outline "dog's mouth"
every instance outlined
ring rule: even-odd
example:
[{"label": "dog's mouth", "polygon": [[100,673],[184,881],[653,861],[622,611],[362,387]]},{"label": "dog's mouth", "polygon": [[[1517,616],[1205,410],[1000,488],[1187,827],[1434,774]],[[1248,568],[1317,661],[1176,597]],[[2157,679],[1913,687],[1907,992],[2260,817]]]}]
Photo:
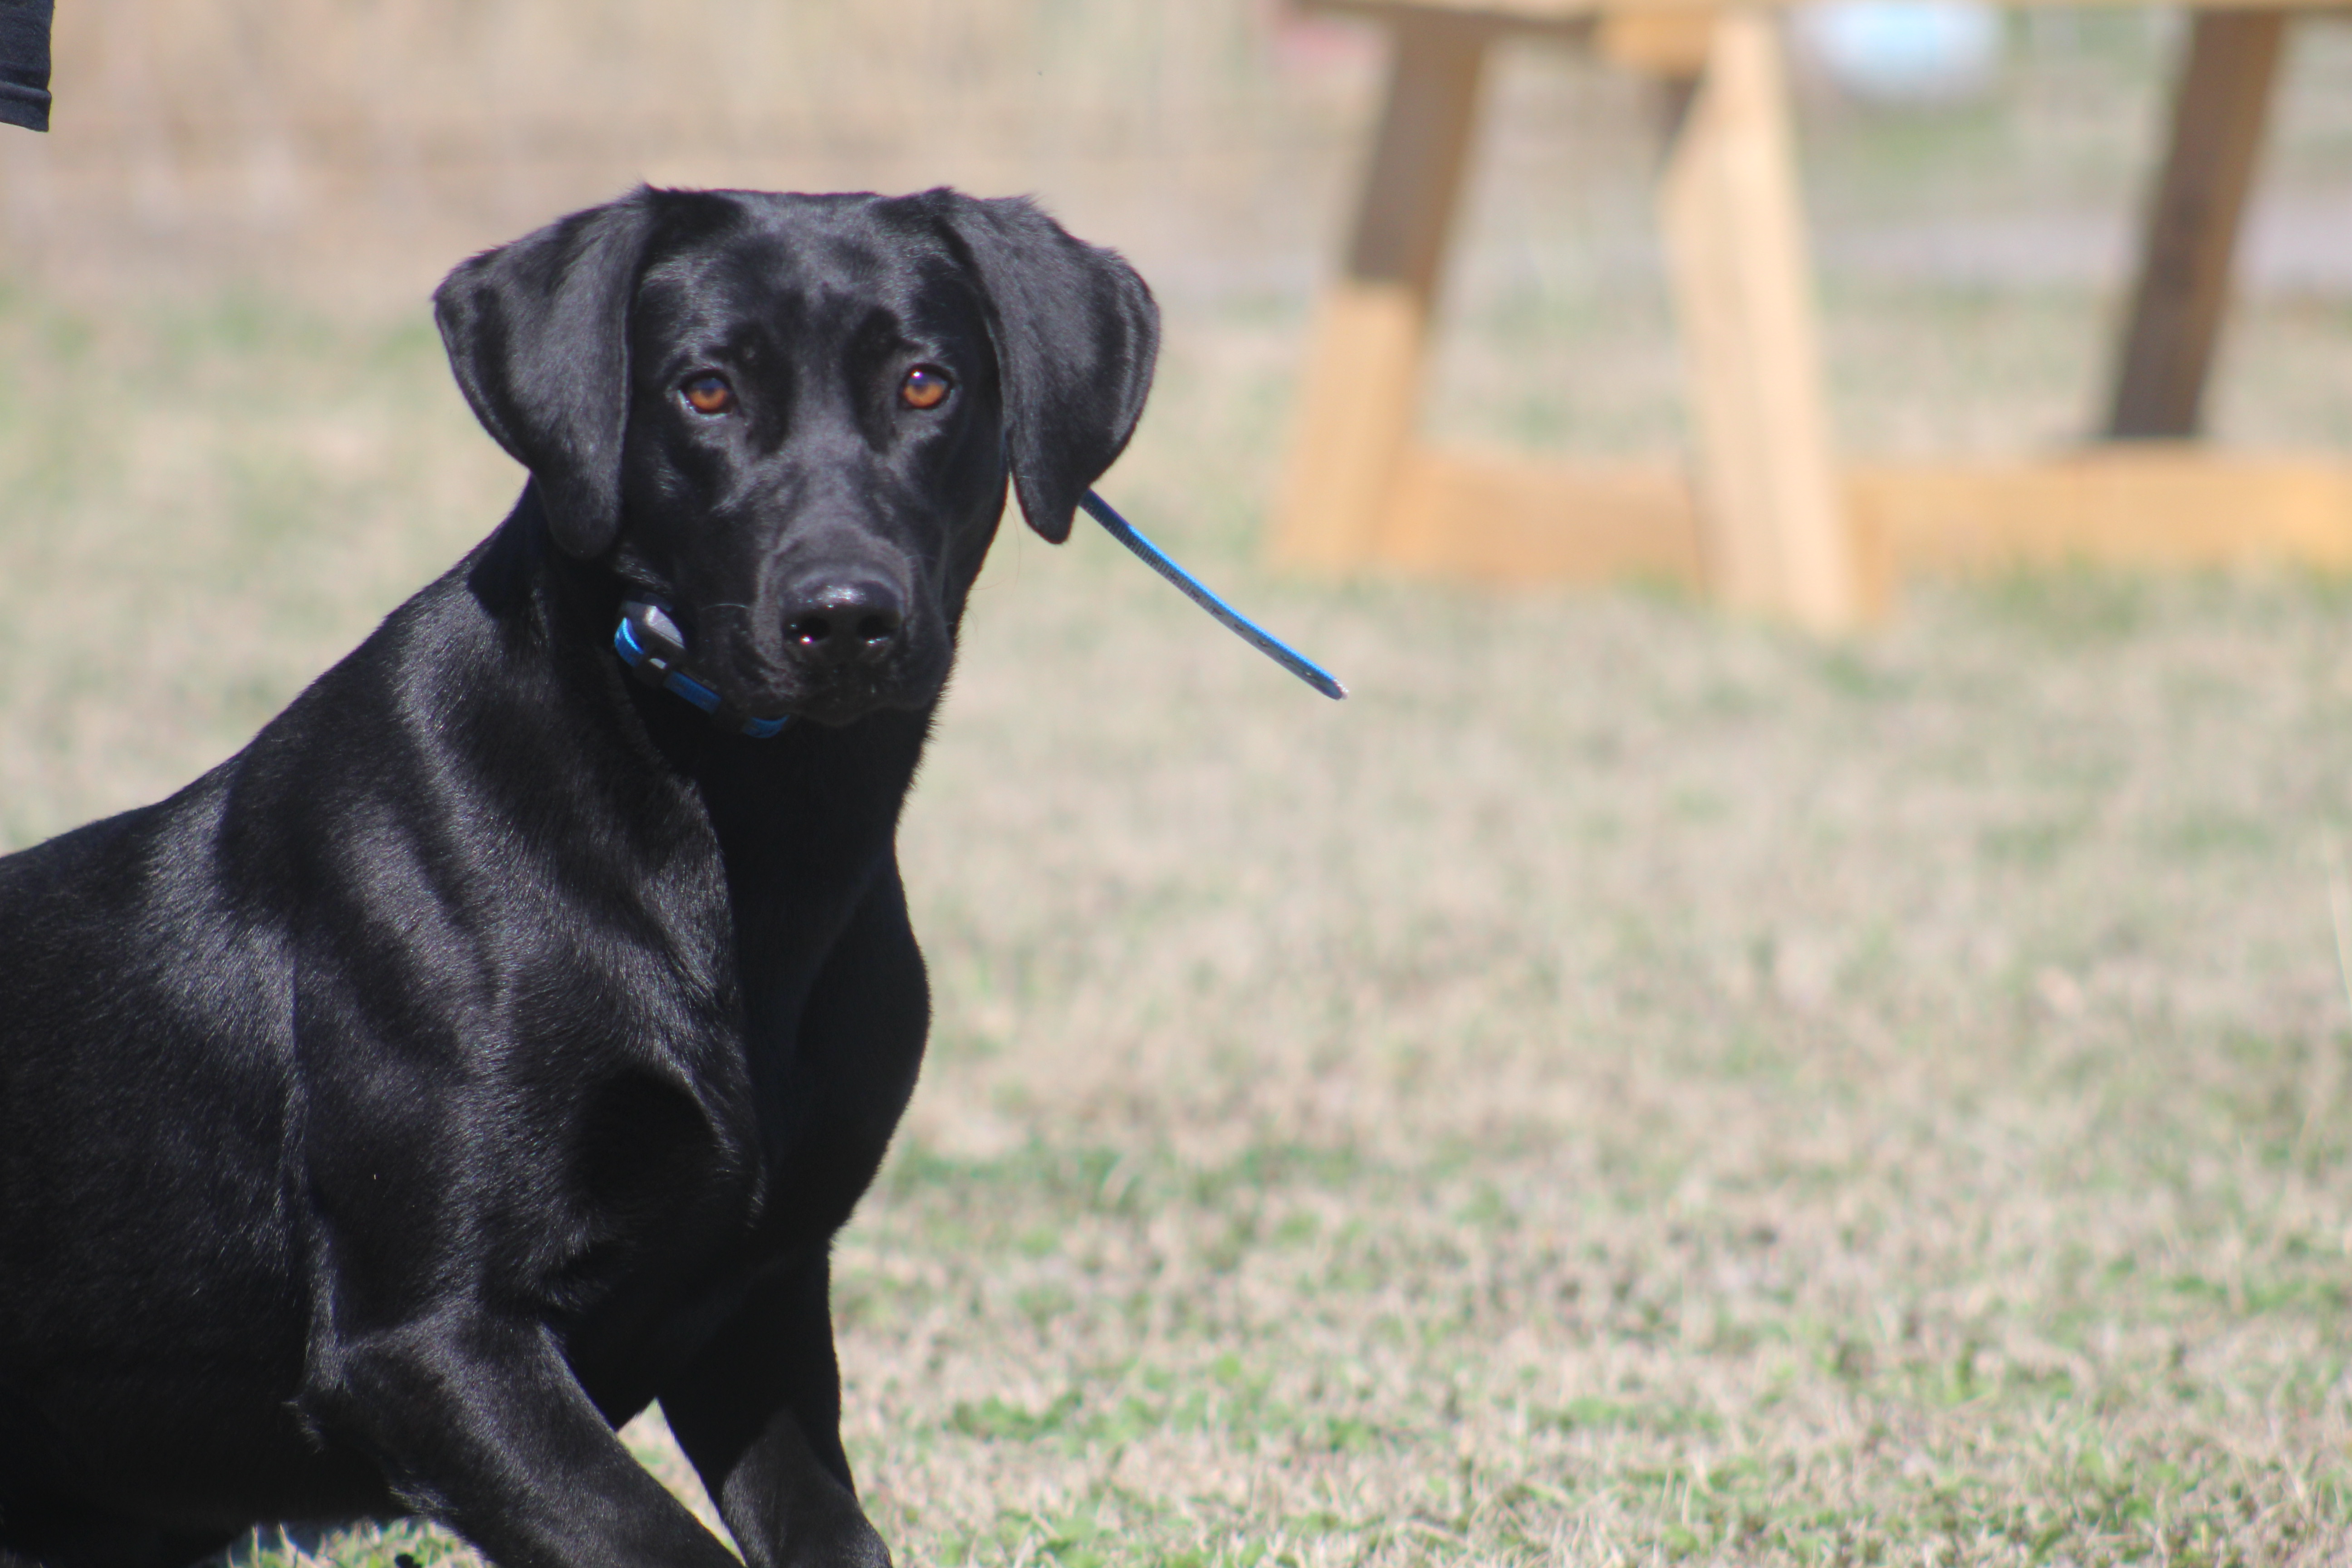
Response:
[{"label": "dog's mouth", "polygon": [[936,700],[944,683],[948,660],[943,640],[914,626],[892,627],[887,637],[864,634],[855,623],[817,637],[804,622],[788,621],[778,637],[760,639],[764,647],[720,631],[711,638],[712,668],[736,706],[762,718],[793,718],[831,727],[844,727],[878,710],[921,710]]},{"label": "dog's mouth", "polygon": [[846,726],[878,710],[919,710],[938,697],[938,683],[920,688],[902,682],[834,682],[787,699],[782,710],[792,717],[835,728]]}]

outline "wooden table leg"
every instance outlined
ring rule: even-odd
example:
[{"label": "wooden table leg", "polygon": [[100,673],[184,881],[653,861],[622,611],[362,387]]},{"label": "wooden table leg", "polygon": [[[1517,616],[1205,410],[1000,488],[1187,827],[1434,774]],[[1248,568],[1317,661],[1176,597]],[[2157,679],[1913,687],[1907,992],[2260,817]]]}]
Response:
[{"label": "wooden table leg", "polygon": [[1448,231],[1472,138],[1479,84],[1491,28],[1443,16],[1402,18],[1394,27],[1394,52],[1385,109],[1363,188],[1344,270],[1319,302],[1294,446],[1274,519],[1270,552],[1279,564],[1339,571],[1362,563],[1378,540],[1402,458],[1417,421],[1421,366]]},{"label": "wooden table leg", "polygon": [[1865,610],[1864,586],[1835,468],[1780,47],[1773,16],[1759,8],[1726,11],[1717,22],[1706,75],[1685,120],[1663,182],[1661,208],[1695,425],[1702,533],[1710,583],[1727,605],[1789,617],[1816,630],[1835,631],[1855,625]]},{"label": "wooden table leg", "polygon": [[2109,439],[2186,437],[2198,433],[2201,402],[2228,295],[2235,244],[2263,135],[2287,15],[2277,9],[2198,12],[2175,101],[2168,156],[2145,235],[2137,285],[2105,431]]}]

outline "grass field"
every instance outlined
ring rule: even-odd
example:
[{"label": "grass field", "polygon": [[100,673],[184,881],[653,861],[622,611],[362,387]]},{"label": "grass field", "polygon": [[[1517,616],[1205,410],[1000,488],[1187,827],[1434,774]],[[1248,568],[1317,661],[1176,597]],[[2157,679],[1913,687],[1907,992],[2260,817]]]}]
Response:
[{"label": "grass field", "polygon": [[[1304,298],[1279,269],[1232,282],[1206,240],[1200,267],[1171,266],[1169,357],[1144,434],[1104,489],[1146,529],[1349,680],[1353,700],[1325,704],[1223,634],[1095,533],[1055,552],[1010,524],[974,604],[961,668],[904,831],[904,859],[939,1002],[930,1066],[890,1163],[838,1250],[850,1451],[902,1564],[2313,1563],[2352,1556],[2352,585],[2284,574],[2164,580],[2083,572],[1918,591],[1887,629],[1824,646],[1645,591],[1497,596],[1423,584],[1315,588],[1262,575],[1253,554],[1297,361]],[[501,515],[518,481],[451,388],[422,308],[335,310],[227,283],[121,299],[31,272],[0,293],[0,847],[161,795],[219,757]],[[2095,265],[2009,280],[1869,262],[1869,224],[2125,200],[2118,163],[2147,132],[2091,109],[2147,104],[2153,36],[2118,19],[1993,112],[1864,129],[1809,120],[1842,432],[1857,451],[2011,450],[2068,439],[2087,421],[2116,289]],[[1638,235],[1647,152],[1621,137],[1615,172],[1507,138],[1479,188],[1431,422],[1450,437],[1654,452],[1680,439],[1664,300]],[[2216,403],[2223,434],[2264,445],[2352,446],[2352,306],[2311,287],[2265,294],[2236,323]],[[2302,55],[2280,134],[2284,186],[2332,201],[2352,132],[2352,40],[2338,29]],[[340,1568],[461,1555],[448,1538],[410,1527],[326,1542]],[[653,1419],[629,1433],[649,1465],[691,1489]],[[1559,84],[1522,61],[1496,90],[1525,109]]]},{"label": "grass field", "polygon": [[[840,1247],[839,1298],[852,1448],[879,1521],[907,1563],[2326,1562],[2352,1550],[2347,1004],[2338,942],[2352,942],[2350,590],[2290,576],[2156,581],[2086,574],[1920,594],[1891,630],[1827,647],[1640,593],[1499,598],[1412,584],[1314,593],[1255,573],[1247,530],[1272,458],[1292,320],[1179,318],[1159,406],[1108,492],[1353,683],[1354,701],[1327,705],[1224,637],[1097,536],[1058,552],[1010,531],[976,601],[962,668],[906,827],[905,858],[940,999],[932,1064],[894,1159]],[[342,324],[236,301],[83,316],[22,291],[0,304],[0,488],[23,499],[1,536],[0,822],[11,845],[161,793],[229,749],[402,595],[496,521],[515,474],[468,423],[421,324]],[[338,1563],[446,1553],[442,1538],[408,1533],[331,1546]]]}]

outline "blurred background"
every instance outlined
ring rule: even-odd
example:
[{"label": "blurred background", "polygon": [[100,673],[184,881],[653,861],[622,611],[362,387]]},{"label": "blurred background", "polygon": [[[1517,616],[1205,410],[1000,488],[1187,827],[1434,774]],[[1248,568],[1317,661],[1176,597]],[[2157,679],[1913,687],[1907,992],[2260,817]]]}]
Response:
[{"label": "blurred background", "polygon": [[[160,796],[226,754],[386,611],[495,525],[520,481],[448,384],[425,301],[455,261],[634,183],[1033,193],[1080,236],[1127,252],[1167,308],[1154,408],[1105,491],[1142,527],[1349,681],[1344,706],[1307,694],[1090,532],[1057,552],[1007,523],[902,843],[938,997],[932,1063],[892,1163],[842,1245],[837,1276],[853,1459],[902,1563],[2339,1562],[2351,1547],[2352,1171],[2347,1164],[2352,704],[2343,583],[2287,571],[2174,578],[2076,570],[1919,591],[1891,626],[1826,645],[1643,588],[1505,594],[1422,582],[1292,582],[1258,564],[1313,289],[1337,253],[1385,68],[1380,35],[1253,0],[67,0],[58,18],[54,133],[0,138],[0,846]],[[1800,127],[1839,439],[1858,456],[2020,451],[2080,440],[2095,419],[2185,16],[2155,7],[1961,16],[1927,79],[1849,16],[1799,18]],[[1664,121],[1652,88],[1576,52],[1510,45],[1491,81],[1424,418],[1433,435],[1539,449],[1671,455],[1686,441],[1651,200]],[[2224,443],[2352,447],[2352,26],[2308,19],[2291,39],[2210,415]],[[458,1554],[446,1538],[407,1529],[330,1542],[337,1562]],[[653,1418],[630,1429],[647,1462],[689,1486]]]}]

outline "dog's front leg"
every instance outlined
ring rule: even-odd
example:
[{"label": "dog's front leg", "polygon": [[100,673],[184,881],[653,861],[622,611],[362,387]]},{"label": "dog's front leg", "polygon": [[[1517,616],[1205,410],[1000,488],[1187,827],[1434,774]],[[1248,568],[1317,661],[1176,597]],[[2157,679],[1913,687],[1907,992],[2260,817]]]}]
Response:
[{"label": "dog's front leg", "polygon": [[715,1500],[750,1568],[798,1568],[801,1564],[888,1568],[889,1553],[856,1503],[851,1472],[839,1438],[840,1388],[829,1312],[829,1267],[822,1250],[813,1259],[756,1290],[688,1373],[661,1395],[665,1416]]},{"label": "dog's front leg", "polygon": [[841,1392],[829,1303],[829,1239],[871,1180],[912,1089],[929,1025],[929,994],[923,963],[908,924],[902,885],[894,865],[868,889],[813,985],[800,1016],[795,1052],[810,1081],[823,1085],[824,1120],[801,1150],[789,1190],[805,1226],[782,1267],[761,1277],[680,1376],[660,1389],[660,1402],[673,1430],[712,1496],[751,1568],[798,1568],[814,1564],[887,1568],[889,1555],[860,1509],[839,1434]]},{"label": "dog's front leg", "polygon": [[457,1530],[501,1568],[737,1568],[731,1554],[636,1462],[585,1394],[543,1326],[470,1313],[371,1335],[345,1349],[332,1412],[375,1454],[402,1500]]}]

